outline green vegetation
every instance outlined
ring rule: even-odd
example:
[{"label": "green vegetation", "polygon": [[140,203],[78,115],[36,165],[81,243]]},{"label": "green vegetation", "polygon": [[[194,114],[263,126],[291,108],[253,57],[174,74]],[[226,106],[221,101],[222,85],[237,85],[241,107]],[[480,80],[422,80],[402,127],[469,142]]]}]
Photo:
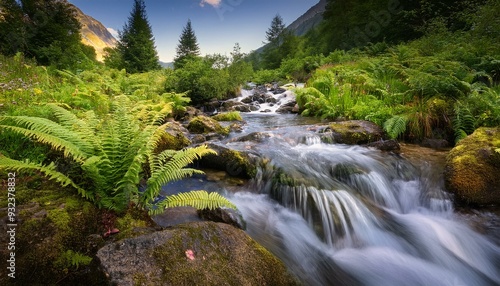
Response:
[{"label": "green vegetation", "polygon": [[107,48],[107,54],[105,58],[105,62],[108,66],[119,69],[125,69],[131,73],[145,72],[151,70],[160,69],[159,60],[154,42],[154,38],[152,33],[152,29],[147,18],[146,9],[144,0],[134,0],[134,5],[128,20],[119,35],[119,40],[116,48]]},{"label": "green vegetation", "polygon": [[189,20],[184,28],[180,37],[176,52],[177,52],[176,56],[174,60],[174,66],[176,69],[184,67],[185,63],[191,59],[199,57],[200,51],[196,36],[191,24],[191,20]]},{"label": "green vegetation", "polygon": [[43,1],[29,0],[18,1],[10,0],[3,0],[0,5],[0,54],[10,56],[20,53],[33,58],[41,65],[77,70],[87,69],[95,63],[95,50],[91,47],[81,44],[80,25],[75,16],[76,12],[73,6],[66,1],[50,0]]},{"label": "green vegetation", "polygon": [[[38,117],[16,116],[0,116],[0,128],[21,134],[39,142],[50,145],[53,150],[60,151],[65,159],[70,160],[78,175],[74,179],[71,171],[64,173],[58,170],[54,161],[47,165],[15,160],[0,156],[0,168],[4,170],[37,170],[64,186],[71,185],[84,197],[94,202],[100,207],[122,212],[126,210],[131,202],[142,208],[152,210],[154,201],[158,196],[163,185],[170,181],[181,179],[201,171],[184,167],[202,156],[215,152],[203,146],[178,151],[164,150],[158,154],[154,152],[165,128],[161,123],[164,116],[172,110],[169,104],[159,105],[132,105],[127,97],[122,96],[112,99],[110,113],[101,120],[91,110],[79,118],[69,111],[54,104],[49,104],[56,121]],[[150,174],[147,178],[145,190],[141,192],[138,187],[140,181],[144,176],[144,164],[148,164]],[[219,204],[229,203],[220,197]],[[217,204],[211,203],[211,207]]]}]

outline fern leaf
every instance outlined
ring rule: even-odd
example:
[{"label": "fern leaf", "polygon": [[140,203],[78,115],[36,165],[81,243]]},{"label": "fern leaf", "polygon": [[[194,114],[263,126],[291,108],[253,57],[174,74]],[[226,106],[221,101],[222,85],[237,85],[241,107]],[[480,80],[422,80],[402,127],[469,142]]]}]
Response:
[{"label": "fern leaf", "polygon": [[65,157],[71,157],[76,160],[80,162],[88,156],[88,155],[80,149],[80,147],[71,142],[56,136],[50,135],[46,133],[34,130],[13,126],[4,125],[0,125],[0,129],[7,129],[31,138],[32,139],[41,143],[50,145],[53,149],[58,150],[62,150]]},{"label": "fern leaf", "polygon": [[406,131],[407,121],[405,117],[397,115],[396,115],[386,121],[383,126],[384,129],[392,140],[398,137]]},{"label": "fern leaf", "polygon": [[43,173],[48,179],[53,180],[59,183],[64,187],[69,185],[77,189],[80,194],[87,199],[94,200],[94,197],[92,193],[81,188],[73,182],[70,178],[59,172],[55,170],[55,165],[52,163],[46,166],[45,165],[32,163],[27,160],[23,161],[14,160],[4,156],[0,156],[0,170],[14,170],[18,172],[27,171],[38,171]]},{"label": "fern leaf", "polygon": [[210,193],[202,190],[192,191],[186,193],[182,193],[175,195],[169,196],[164,200],[158,204],[159,209],[154,209],[149,212],[156,213],[161,212],[163,209],[173,207],[185,206],[189,206],[193,207],[197,209],[212,209],[224,207],[236,209],[236,206],[220,194],[214,192]]}]

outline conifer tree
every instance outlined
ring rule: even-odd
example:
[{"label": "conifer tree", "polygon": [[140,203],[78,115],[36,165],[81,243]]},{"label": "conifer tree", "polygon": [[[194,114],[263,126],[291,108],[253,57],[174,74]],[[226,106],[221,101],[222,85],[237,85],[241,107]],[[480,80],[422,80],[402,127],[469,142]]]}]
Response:
[{"label": "conifer tree", "polygon": [[281,44],[281,36],[285,29],[285,25],[282,18],[279,14],[276,14],[276,15],[272,20],[270,28],[266,32],[266,38],[268,42],[276,46],[282,45]]},{"label": "conifer tree", "polygon": [[119,34],[119,41],[116,48],[119,55],[118,57],[112,57],[115,59],[119,59],[120,63],[114,63],[114,65],[125,69],[131,73],[144,72],[161,68],[159,62],[159,58],[156,49],[152,32],[152,29],[147,18],[146,9],[144,0],[134,0],[134,5],[127,22]]},{"label": "conifer tree", "polygon": [[200,52],[199,47],[196,36],[192,27],[191,22],[192,21],[188,20],[187,24],[184,28],[180,37],[178,46],[177,47],[177,52],[176,56],[174,60],[174,68],[182,68],[187,60],[199,56]]}]

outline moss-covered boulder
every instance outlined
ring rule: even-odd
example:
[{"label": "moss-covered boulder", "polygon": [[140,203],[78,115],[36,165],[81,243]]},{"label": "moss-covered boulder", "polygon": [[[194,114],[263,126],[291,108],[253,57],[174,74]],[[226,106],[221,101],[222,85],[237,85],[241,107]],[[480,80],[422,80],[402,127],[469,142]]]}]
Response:
[{"label": "moss-covered boulder", "polygon": [[236,177],[247,178],[251,178],[255,177],[257,169],[255,162],[252,157],[249,153],[233,150],[219,145],[213,144],[208,144],[208,147],[216,151],[218,154],[210,154],[203,157],[198,161],[201,167],[214,169],[218,170],[225,171],[231,176]]},{"label": "moss-covered boulder", "polygon": [[[16,212],[15,240],[11,249],[7,248],[7,235],[0,235],[0,244],[4,246],[0,250],[0,256],[9,258],[10,252],[15,253],[15,280],[0,274],[0,285],[54,285],[58,284],[73,285],[84,283],[91,285],[98,285],[105,282],[105,277],[97,275],[97,268],[93,256],[104,242],[102,235],[105,231],[102,226],[100,212],[93,204],[81,198],[74,190],[63,188],[58,185],[41,181],[35,188],[25,181],[34,178],[24,174],[17,174],[18,178],[16,182]],[[7,228],[7,207],[2,205],[0,209],[0,228],[4,231],[13,227]],[[0,195],[2,202],[7,202],[6,192]]]},{"label": "moss-covered boulder", "polygon": [[162,137],[157,147],[157,151],[160,152],[167,149],[176,150],[180,150],[189,146],[192,142],[186,136],[188,132],[182,125],[177,122],[168,122],[166,125],[165,132]]},{"label": "moss-covered boulder", "polygon": [[359,145],[377,141],[384,138],[384,132],[382,128],[376,124],[368,121],[356,120],[350,121],[343,121],[330,123],[322,132],[321,135],[323,141],[329,143],[337,143],[353,145]]},{"label": "moss-covered boulder", "polygon": [[107,245],[99,250],[97,255],[106,274],[111,284],[122,285],[271,285],[275,286],[284,285],[298,285],[297,281],[287,270],[283,263],[248,236],[245,232],[226,224],[210,222],[193,222],[150,234],[120,241]]},{"label": "moss-covered boulder", "polygon": [[479,128],[473,134],[462,140],[448,153],[445,171],[445,181],[447,190],[454,193],[458,202],[476,205],[489,205],[491,204],[500,205],[500,127],[495,128]]},{"label": "moss-covered boulder", "polygon": [[215,133],[219,134],[226,135],[229,133],[229,128],[225,128],[221,126],[219,122],[209,117],[205,116],[197,116],[190,121],[187,127],[188,130],[192,133],[198,134]]}]

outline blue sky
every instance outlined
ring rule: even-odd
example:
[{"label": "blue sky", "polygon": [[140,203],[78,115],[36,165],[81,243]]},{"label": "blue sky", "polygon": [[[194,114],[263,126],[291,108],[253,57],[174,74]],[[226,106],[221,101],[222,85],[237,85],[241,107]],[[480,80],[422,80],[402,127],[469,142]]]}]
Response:
[{"label": "blue sky", "polygon": [[[279,13],[287,26],[314,5],[320,0],[145,0],[149,23],[152,27],[156,45],[160,60],[167,62],[172,61],[175,55],[175,50],[183,28],[190,18],[200,47],[202,55],[217,53],[229,55],[237,41],[240,45],[243,52],[249,52],[260,47],[265,39],[265,34],[271,23],[272,18]],[[87,14],[92,16],[108,28],[115,30],[121,30],[126,22],[132,8],[133,0],[68,0]]]}]

